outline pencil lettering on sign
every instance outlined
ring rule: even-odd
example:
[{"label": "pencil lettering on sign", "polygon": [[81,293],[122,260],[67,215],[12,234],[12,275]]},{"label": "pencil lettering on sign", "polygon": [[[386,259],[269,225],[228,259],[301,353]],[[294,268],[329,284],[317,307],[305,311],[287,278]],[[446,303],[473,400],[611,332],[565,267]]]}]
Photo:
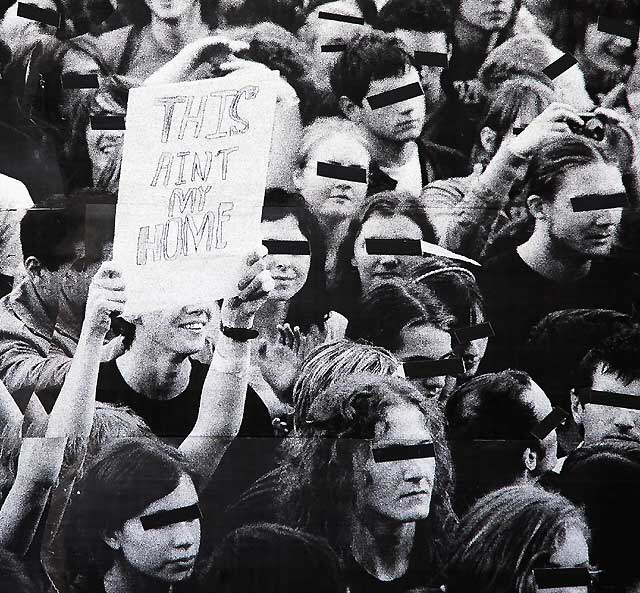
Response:
[{"label": "pencil lettering on sign", "polygon": [[634,395],[587,389],[581,389],[576,391],[583,403],[631,409],[636,409],[640,410],[640,395]]},{"label": "pencil lettering on sign", "polygon": [[125,120],[124,116],[91,116],[90,120],[92,129],[97,130],[125,130]]},{"label": "pencil lettering on sign", "polygon": [[435,52],[414,51],[414,58],[417,64],[424,66],[444,67],[443,68],[448,67],[448,58],[447,53]]},{"label": "pencil lettering on sign", "polygon": [[32,4],[19,2],[17,9],[17,16],[35,21],[52,26],[56,28],[60,27],[60,14],[54,10],[41,8]]},{"label": "pencil lettering on sign", "polygon": [[322,11],[318,13],[318,18],[321,19],[342,22],[359,25],[364,25],[365,23],[364,18],[327,12]]},{"label": "pencil lettering on sign", "polygon": [[70,73],[62,75],[62,82],[63,88],[68,89],[97,88],[99,88],[99,82],[97,74],[85,74]]},{"label": "pencil lettering on sign", "polygon": [[554,408],[544,419],[540,421],[538,425],[531,430],[531,434],[537,439],[542,440],[547,437],[550,433],[565,422],[569,416],[568,413],[560,408]]},{"label": "pencil lettering on sign", "polygon": [[625,207],[629,205],[627,195],[626,193],[618,193],[614,194],[602,195],[595,194],[575,197],[571,199],[572,208],[574,212],[580,212]]},{"label": "pencil lettering on sign", "polygon": [[433,442],[413,445],[399,445],[373,449],[373,455],[375,463],[380,463],[410,459],[435,458],[435,452]]},{"label": "pencil lettering on sign", "polygon": [[365,241],[366,252],[370,255],[409,255],[418,256],[422,255],[422,245],[420,240],[414,239],[385,239],[367,238]]},{"label": "pencil lettering on sign", "polygon": [[583,567],[574,567],[570,568],[544,568],[534,569],[534,575],[537,589],[545,589],[569,587],[588,586],[591,580],[590,574],[587,568]]},{"label": "pencil lettering on sign", "polygon": [[268,240],[264,240],[262,243],[268,250],[269,254],[274,255],[278,254],[285,255],[309,255],[310,253],[309,243],[305,241]]},{"label": "pencil lettering on sign", "polygon": [[327,53],[334,52],[341,52],[345,50],[347,45],[343,44],[327,44],[321,46],[321,52]]},{"label": "pencil lettering on sign", "polygon": [[577,63],[576,58],[570,54],[566,53],[543,69],[544,74],[553,80],[554,79],[562,74]]},{"label": "pencil lettering on sign", "polygon": [[463,328],[452,330],[452,337],[459,343],[463,343],[494,336],[495,334],[490,322],[486,322]]},{"label": "pencil lettering on sign", "polygon": [[363,168],[355,166],[345,166],[322,162],[318,162],[317,167],[317,175],[323,177],[360,183],[367,183],[367,170]]},{"label": "pencil lettering on sign", "polygon": [[640,25],[636,23],[628,23],[623,20],[600,16],[598,19],[598,31],[629,39],[633,42],[637,41],[639,36]]},{"label": "pencil lettering on sign", "polygon": [[461,358],[450,358],[439,360],[433,360],[424,358],[406,361],[402,363],[405,377],[414,379],[435,377],[442,376],[458,375],[464,373],[464,365]]},{"label": "pencil lettering on sign", "polygon": [[416,82],[371,96],[366,99],[372,109],[378,109],[404,101],[418,97],[423,96],[424,93],[420,84]]},{"label": "pencil lettering on sign", "polygon": [[144,530],[156,529],[173,524],[201,519],[202,515],[198,504],[166,511],[162,511],[140,517],[140,521]]}]

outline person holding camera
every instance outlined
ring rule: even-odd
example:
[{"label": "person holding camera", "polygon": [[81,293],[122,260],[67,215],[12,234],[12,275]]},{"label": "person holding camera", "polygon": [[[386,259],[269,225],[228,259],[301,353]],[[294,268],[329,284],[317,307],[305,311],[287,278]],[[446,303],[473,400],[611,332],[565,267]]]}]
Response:
[{"label": "person holding camera", "polygon": [[[486,261],[480,283],[496,336],[490,345],[485,362],[488,368],[508,368],[517,363],[514,353],[524,341],[531,327],[552,310],[574,308],[601,308],[630,313],[633,305],[633,260],[625,261],[609,257],[624,208],[629,203],[620,164],[612,159],[606,144],[586,137],[579,117],[572,116],[565,123],[558,121],[552,124],[554,130],[530,157],[524,190],[530,219],[524,221],[525,227],[533,222],[533,229],[523,243]],[[569,125],[578,133],[559,133]]]}]

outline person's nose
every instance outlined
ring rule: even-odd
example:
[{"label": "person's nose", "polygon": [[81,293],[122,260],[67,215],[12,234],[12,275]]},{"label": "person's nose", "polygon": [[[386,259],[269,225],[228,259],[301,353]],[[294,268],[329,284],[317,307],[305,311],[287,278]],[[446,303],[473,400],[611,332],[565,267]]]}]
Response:
[{"label": "person's nose", "polygon": [[188,550],[198,543],[198,536],[200,527],[199,520],[195,520],[191,521],[183,521],[173,525],[173,543],[176,548]]},{"label": "person's nose", "polygon": [[614,421],[614,424],[619,432],[625,433],[633,429],[638,419],[634,418],[639,414],[634,414],[631,410],[627,409],[620,409],[620,410]]},{"label": "person's nose", "polygon": [[632,41],[627,38],[615,35],[616,36],[611,36],[611,43],[617,48],[621,50],[629,50],[632,46]]},{"label": "person's nose", "polygon": [[378,262],[380,266],[384,268],[389,270],[394,269],[399,266],[399,261],[396,255],[384,255],[379,257]]},{"label": "person's nose", "polygon": [[612,226],[616,225],[619,221],[621,217],[622,212],[620,208],[609,208],[596,211],[597,213],[595,216],[595,225],[603,227]]},{"label": "person's nose", "polygon": [[408,459],[403,461],[404,467],[404,477],[405,481],[410,482],[424,488],[431,485],[433,472],[435,465],[435,460],[432,458],[418,458],[416,459]]}]

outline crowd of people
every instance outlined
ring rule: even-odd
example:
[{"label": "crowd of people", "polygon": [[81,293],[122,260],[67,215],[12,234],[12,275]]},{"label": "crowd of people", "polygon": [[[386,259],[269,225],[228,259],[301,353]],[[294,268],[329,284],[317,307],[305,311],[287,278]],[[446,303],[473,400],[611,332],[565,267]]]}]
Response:
[{"label": "crowd of people", "polygon": [[[640,593],[640,563],[631,539],[640,517],[640,8],[638,0],[30,0],[0,0],[0,593],[537,593]],[[235,296],[196,303],[186,301],[173,308],[132,313],[127,307],[127,278],[112,252],[126,129],[95,129],[95,116],[125,117],[131,89],[271,71],[277,98],[260,226],[261,240],[308,244],[300,253],[273,253],[249,237]],[[76,74],[96,84],[66,84]],[[343,174],[320,174],[323,165]]]}]

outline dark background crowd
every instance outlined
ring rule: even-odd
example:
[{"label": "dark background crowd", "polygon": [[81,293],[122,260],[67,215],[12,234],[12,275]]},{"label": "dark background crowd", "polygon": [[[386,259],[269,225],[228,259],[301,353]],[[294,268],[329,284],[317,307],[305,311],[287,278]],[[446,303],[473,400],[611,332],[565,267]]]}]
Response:
[{"label": "dark background crowd", "polygon": [[[640,593],[640,557],[633,540],[640,531],[640,2],[636,0],[105,0],[0,0],[0,593],[536,593]],[[242,277],[233,298],[134,314],[128,311],[126,278],[112,254],[129,90],[133,88],[272,71],[277,99],[260,227],[263,241],[297,241],[305,250],[274,254],[248,236]],[[124,123],[105,130],[94,124],[99,115]]]}]

